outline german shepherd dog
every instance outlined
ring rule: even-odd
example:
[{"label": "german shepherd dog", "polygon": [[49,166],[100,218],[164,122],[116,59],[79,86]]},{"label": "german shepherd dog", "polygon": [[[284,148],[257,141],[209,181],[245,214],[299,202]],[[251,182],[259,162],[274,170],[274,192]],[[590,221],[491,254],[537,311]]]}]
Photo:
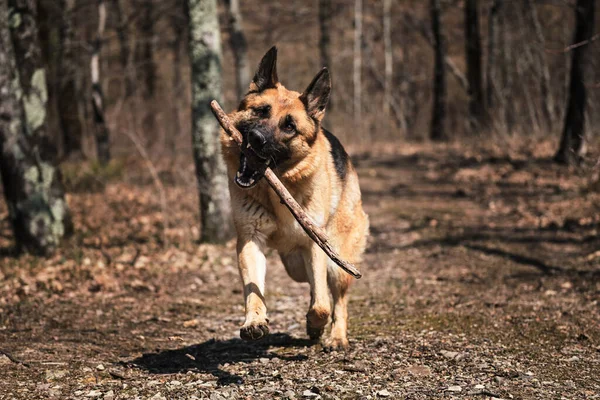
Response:
[{"label": "german shepherd dog", "polygon": [[[331,316],[332,322],[331,335],[324,348],[337,349],[347,348],[347,313],[348,291],[352,277],[330,261],[326,255],[306,234],[266,181],[261,179],[267,166],[273,170],[313,221],[324,228],[341,257],[353,263],[359,262],[364,251],[368,229],[368,217],[363,211],[358,178],[347,154],[337,138],[321,126],[331,91],[330,75],[326,67],[320,71],[302,94],[287,89],[279,83],[276,68],[277,50],[274,46],[264,56],[249,88],[238,109],[229,116],[243,137],[243,146],[253,149],[252,156],[242,154],[238,146],[225,132],[221,133],[222,149],[230,180],[229,186],[234,222],[237,233],[237,254],[245,301],[245,322],[240,330],[241,339],[259,340],[269,333],[265,296],[266,252],[267,247],[275,249],[279,254],[289,276],[296,281],[310,283],[311,302],[306,318],[308,335],[314,341],[321,337]],[[329,290],[333,299],[333,309],[330,301]]]}]

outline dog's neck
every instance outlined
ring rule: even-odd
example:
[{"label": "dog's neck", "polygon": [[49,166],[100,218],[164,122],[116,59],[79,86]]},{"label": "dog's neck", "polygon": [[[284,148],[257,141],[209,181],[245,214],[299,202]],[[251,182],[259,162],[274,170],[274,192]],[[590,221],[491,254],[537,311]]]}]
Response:
[{"label": "dog's neck", "polygon": [[326,167],[327,157],[323,157],[322,154],[327,154],[327,150],[323,151],[316,151],[319,146],[326,147],[326,140],[321,129],[315,141],[312,146],[313,150],[308,155],[288,169],[281,175],[281,179],[286,183],[294,184],[298,184],[317,173],[326,171]]}]

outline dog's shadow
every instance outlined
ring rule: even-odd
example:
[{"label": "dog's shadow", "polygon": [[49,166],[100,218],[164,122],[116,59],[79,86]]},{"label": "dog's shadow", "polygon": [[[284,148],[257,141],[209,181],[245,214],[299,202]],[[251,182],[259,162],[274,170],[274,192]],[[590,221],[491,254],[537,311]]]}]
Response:
[{"label": "dog's shadow", "polygon": [[156,353],[147,353],[125,364],[142,369],[154,374],[166,374],[192,371],[209,373],[216,377],[219,385],[238,384],[244,381],[242,377],[228,372],[220,368],[223,364],[249,363],[261,358],[271,359],[275,357],[287,361],[300,361],[309,358],[303,354],[288,356],[276,354],[269,352],[269,348],[276,347],[295,348],[312,346],[314,342],[307,339],[294,338],[286,334],[279,333],[269,335],[263,340],[256,342],[247,342],[240,339],[218,340],[212,339],[199,344],[173,350],[167,350]]}]

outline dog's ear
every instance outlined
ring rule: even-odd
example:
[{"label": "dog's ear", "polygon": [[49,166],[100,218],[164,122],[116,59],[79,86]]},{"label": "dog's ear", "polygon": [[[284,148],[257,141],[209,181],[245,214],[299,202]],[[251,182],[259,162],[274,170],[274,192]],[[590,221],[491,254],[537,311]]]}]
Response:
[{"label": "dog's ear", "polygon": [[331,90],[331,80],[329,72],[327,68],[323,68],[315,77],[301,96],[300,99],[304,104],[309,116],[319,121],[323,119],[326,107],[329,101]]},{"label": "dog's ear", "polygon": [[278,82],[277,69],[276,65],[277,61],[277,49],[274,45],[263,57],[255,74],[253,80],[250,85],[249,92],[260,92],[266,89],[275,88]]}]

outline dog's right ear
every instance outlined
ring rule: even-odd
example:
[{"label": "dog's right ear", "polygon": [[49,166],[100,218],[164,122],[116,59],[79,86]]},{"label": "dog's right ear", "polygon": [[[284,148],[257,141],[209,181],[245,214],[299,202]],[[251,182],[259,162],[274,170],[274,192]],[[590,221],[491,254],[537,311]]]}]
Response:
[{"label": "dog's right ear", "polygon": [[274,45],[263,57],[251,83],[249,89],[249,93],[256,92],[260,92],[266,89],[275,88],[278,83],[277,68],[276,69],[277,57],[277,49]]}]

